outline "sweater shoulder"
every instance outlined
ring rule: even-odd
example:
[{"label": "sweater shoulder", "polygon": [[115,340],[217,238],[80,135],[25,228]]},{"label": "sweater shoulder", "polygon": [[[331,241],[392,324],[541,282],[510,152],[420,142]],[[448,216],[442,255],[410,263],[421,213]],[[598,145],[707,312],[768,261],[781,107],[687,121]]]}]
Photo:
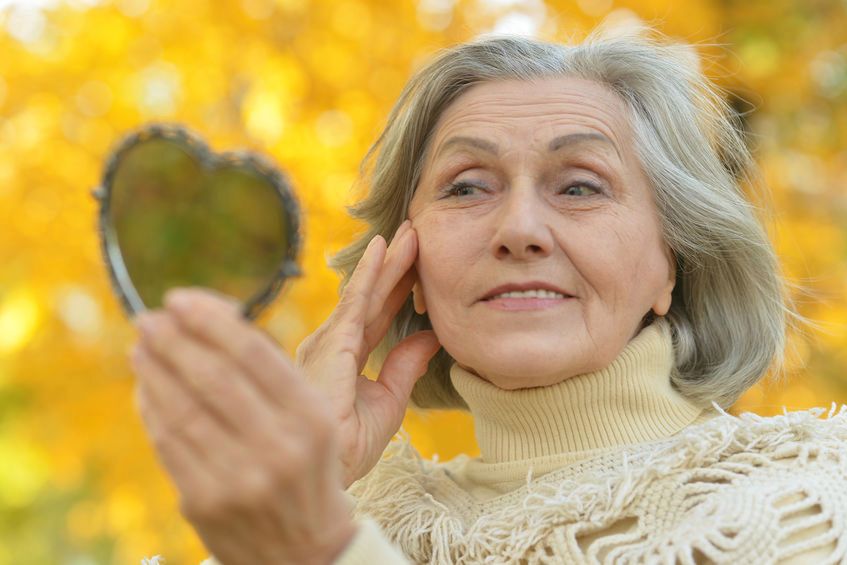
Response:
[{"label": "sweater shoulder", "polygon": [[[834,403],[829,410],[821,407],[789,412],[772,416],[762,416],[749,412],[733,416],[715,407],[714,416],[691,425],[669,440],[661,443],[655,455],[662,458],[670,450],[682,452],[690,464],[720,461],[747,454],[774,461],[797,458],[803,461],[818,454],[847,456],[847,405],[837,407]],[[712,456],[704,458],[706,452]]]},{"label": "sweater shoulder", "polygon": [[[847,406],[837,410],[814,409],[764,417],[749,413],[733,416],[725,413],[693,425],[670,438],[648,444],[622,447],[533,479],[512,494],[479,504],[457,489],[451,475],[467,462],[461,458],[444,463],[424,460],[404,439],[390,445],[385,456],[369,475],[350,488],[357,501],[356,512],[376,519],[389,538],[416,561],[448,562],[461,555],[531,557],[555,556],[576,562],[614,550],[619,557],[639,561],[669,554],[691,555],[693,551],[741,562],[781,562],[813,549],[832,555],[847,556]],[[525,532],[517,538],[509,532]]]}]

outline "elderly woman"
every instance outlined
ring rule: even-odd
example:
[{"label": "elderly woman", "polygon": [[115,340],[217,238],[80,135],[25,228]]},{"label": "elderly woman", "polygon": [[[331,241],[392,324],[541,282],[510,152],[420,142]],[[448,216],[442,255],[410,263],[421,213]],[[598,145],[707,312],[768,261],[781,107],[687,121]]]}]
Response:
[{"label": "elderly woman", "polygon": [[[593,37],[574,47],[513,38],[487,38],[443,52],[410,80],[371,152],[370,193],[354,210],[371,227],[366,235],[336,256],[334,265],[346,275],[340,303],[327,322],[302,344],[293,360],[237,315],[236,306],[205,291],[185,289],[169,293],[165,309],[139,318],[143,336],[133,355],[139,408],[158,452],[180,495],[181,510],[220,563],[847,563],[847,413],[819,420],[821,409],[770,418],[729,416],[722,410],[781,360],[786,322],[797,318],[788,305],[774,252],[743,191],[754,171],[751,158],[718,92],[700,73],[689,49],[647,34]],[[421,408],[463,408],[473,415],[481,456],[441,462],[422,460],[402,436],[392,443],[409,401]],[[377,381],[361,376],[368,359],[381,365]]]}]

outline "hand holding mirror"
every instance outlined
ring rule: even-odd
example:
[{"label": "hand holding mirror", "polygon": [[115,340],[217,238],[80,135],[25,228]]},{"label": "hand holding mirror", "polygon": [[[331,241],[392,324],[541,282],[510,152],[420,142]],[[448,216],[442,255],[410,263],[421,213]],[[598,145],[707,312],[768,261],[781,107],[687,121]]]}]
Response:
[{"label": "hand holding mirror", "polygon": [[299,274],[296,260],[300,245],[298,205],[286,177],[264,157],[245,151],[214,154],[199,136],[180,126],[158,124],[148,126],[126,137],[108,157],[100,186],[93,193],[99,202],[99,231],[101,246],[114,289],[128,315],[133,317],[146,309],[161,308],[166,290],[176,287],[207,287],[241,301],[243,316],[252,320],[278,293],[286,279]]}]

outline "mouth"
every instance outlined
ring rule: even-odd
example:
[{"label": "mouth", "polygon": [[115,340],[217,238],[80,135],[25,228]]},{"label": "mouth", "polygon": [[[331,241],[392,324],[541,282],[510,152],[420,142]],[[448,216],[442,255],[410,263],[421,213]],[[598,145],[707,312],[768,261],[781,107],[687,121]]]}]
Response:
[{"label": "mouth", "polygon": [[569,298],[574,298],[574,295],[563,289],[549,283],[541,281],[530,281],[525,283],[510,283],[498,286],[488,291],[479,301],[486,302],[506,299],[543,300],[561,300]]}]

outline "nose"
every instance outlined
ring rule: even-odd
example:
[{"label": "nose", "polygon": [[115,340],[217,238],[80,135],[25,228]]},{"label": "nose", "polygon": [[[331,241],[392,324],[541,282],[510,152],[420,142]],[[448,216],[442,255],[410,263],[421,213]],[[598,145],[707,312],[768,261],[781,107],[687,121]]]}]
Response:
[{"label": "nose", "polygon": [[531,184],[510,188],[501,206],[500,213],[496,215],[497,224],[491,244],[493,254],[499,259],[531,260],[546,257],[552,253],[554,242],[547,216],[548,208]]}]

